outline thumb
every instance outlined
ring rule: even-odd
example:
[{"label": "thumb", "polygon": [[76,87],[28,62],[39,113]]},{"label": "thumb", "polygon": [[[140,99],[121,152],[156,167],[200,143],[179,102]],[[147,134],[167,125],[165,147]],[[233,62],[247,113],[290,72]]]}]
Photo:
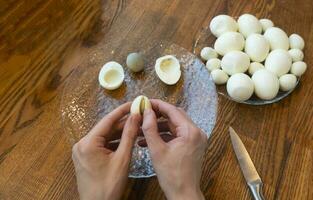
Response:
[{"label": "thumb", "polygon": [[144,114],[143,121],[142,129],[148,146],[150,151],[152,152],[158,150],[156,149],[165,148],[165,143],[162,139],[158,131],[157,119],[155,114],[153,110],[151,109],[147,109],[149,110],[145,110]]},{"label": "thumb", "polygon": [[129,155],[130,156],[126,157],[130,159],[133,146],[137,137],[136,137],[140,127],[141,117],[139,114],[134,114],[136,115],[130,115],[127,120],[123,129],[123,131],[120,143],[115,153],[119,156],[126,158],[125,155]]}]

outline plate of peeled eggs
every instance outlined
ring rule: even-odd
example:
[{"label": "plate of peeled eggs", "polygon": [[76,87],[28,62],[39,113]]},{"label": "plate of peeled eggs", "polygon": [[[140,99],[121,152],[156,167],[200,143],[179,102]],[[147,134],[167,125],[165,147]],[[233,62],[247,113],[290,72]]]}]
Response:
[{"label": "plate of peeled eggs", "polygon": [[306,70],[307,66],[303,60],[304,56],[303,50],[305,45],[304,39],[299,34],[293,33],[288,36],[286,32],[280,27],[275,26],[271,20],[266,18],[260,19],[251,14],[244,14],[238,17],[234,17],[222,14],[212,18],[208,27],[204,28],[197,39],[194,48],[194,53],[198,55],[206,64],[206,68],[217,86],[218,93],[236,102],[253,105],[262,105],[277,102],[290,94],[300,82],[300,78]]}]

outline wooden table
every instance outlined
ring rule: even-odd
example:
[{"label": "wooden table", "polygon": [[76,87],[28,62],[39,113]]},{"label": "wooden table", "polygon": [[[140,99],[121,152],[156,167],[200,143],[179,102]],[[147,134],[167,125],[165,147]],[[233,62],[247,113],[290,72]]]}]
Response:
[{"label": "wooden table", "polygon": [[[0,6],[0,199],[77,199],[78,195],[71,157],[71,146],[61,125],[60,102],[64,82],[94,48],[100,48],[108,42],[114,40],[117,46],[126,42],[136,48],[136,44],[146,40],[152,41],[167,40],[174,42],[190,50],[202,28],[206,27],[213,16],[224,12],[235,17],[247,12],[254,14],[258,17],[267,17],[273,20],[276,25],[283,28],[289,34],[294,32],[302,35],[306,42],[304,53],[308,68],[307,72],[301,79],[301,84],[289,97],[276,104],[257,107],[241,105],[220,97],[217,123],[206,154],[201,186],[207,199],[251,199],[250,195],[233,152],[227,130],[230,125],[238,131],[250,154],[265,184],[264,191],[266,199],[313,199],[313,157],[313,86],[311,77],[313,60],[313,2],[309,0],[268,1],[262,0],[251,1],[237,0],[221,1],[191,0],[159,0],[155,1],[135,0],[126,1],[64,0],[47,1],[41,0],[2,0]],[[130,180],[122,199],[165,199],[155,178]]]}]

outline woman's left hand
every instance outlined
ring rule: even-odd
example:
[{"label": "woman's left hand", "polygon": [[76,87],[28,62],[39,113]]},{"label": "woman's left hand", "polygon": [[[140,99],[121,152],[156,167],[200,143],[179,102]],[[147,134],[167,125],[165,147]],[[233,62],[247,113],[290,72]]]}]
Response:
[{"label": "woman's left hand", "polygon": [[[103,118],[89,133],[73,146],[72,153],[72,158],[74,163],[79,193],[82,200],[89,199],[97,200],[98,199],[108,199],[113,200],[120,199],[126,185],[128,177],[129,163],[130,163],[132,148],[136,139],[138,132],[140,128],[141,118],[139,114],[127,116],[130,109],[130,103],[125,103],[114,110]],[[112,143],[110,142],[121,138],[120,143]]]}]

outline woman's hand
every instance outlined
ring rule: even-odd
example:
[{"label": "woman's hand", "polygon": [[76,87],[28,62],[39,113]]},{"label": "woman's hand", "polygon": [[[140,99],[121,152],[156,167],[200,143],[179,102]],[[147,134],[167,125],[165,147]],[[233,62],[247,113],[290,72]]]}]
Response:
[{"label": "woman's hand", "polygon": [[[207,143],[207,137],[189,118],[183,110],[160,100],[151,100],[153,110],[149,109],[144,112],[142,129],[151,155],[153,166],[155,170],[161,187],[165,193],[166,197],[170,200],[192,199],[195,200],[204,198],[200,188],[201,166],[203,161],[203,157]],[[171,133],[175,138],[166,143],[160,135],[155,112],[159,115],[161,115],[167,119],[167,126]]]},{"label": "woman's hand", "polygon": [[[117,108],[102,119],[89,133],[73,146],[72,154],[77,180],[79,194],[82,200],[88,199],[97,200],[97,199],[106,200],[106,199],[113,200],[119,199],[123,193],[128,177],[129,163],[130,163],[132,148],[138,133],[140,127],[141,119],[140,115],[131,115],[126,118],[127,115],[130,109],[130,103],[126,103]],[[118,139],[121,138],[120,144],[110,142]],[[113,151],[116,147],[116,151]]]}]

